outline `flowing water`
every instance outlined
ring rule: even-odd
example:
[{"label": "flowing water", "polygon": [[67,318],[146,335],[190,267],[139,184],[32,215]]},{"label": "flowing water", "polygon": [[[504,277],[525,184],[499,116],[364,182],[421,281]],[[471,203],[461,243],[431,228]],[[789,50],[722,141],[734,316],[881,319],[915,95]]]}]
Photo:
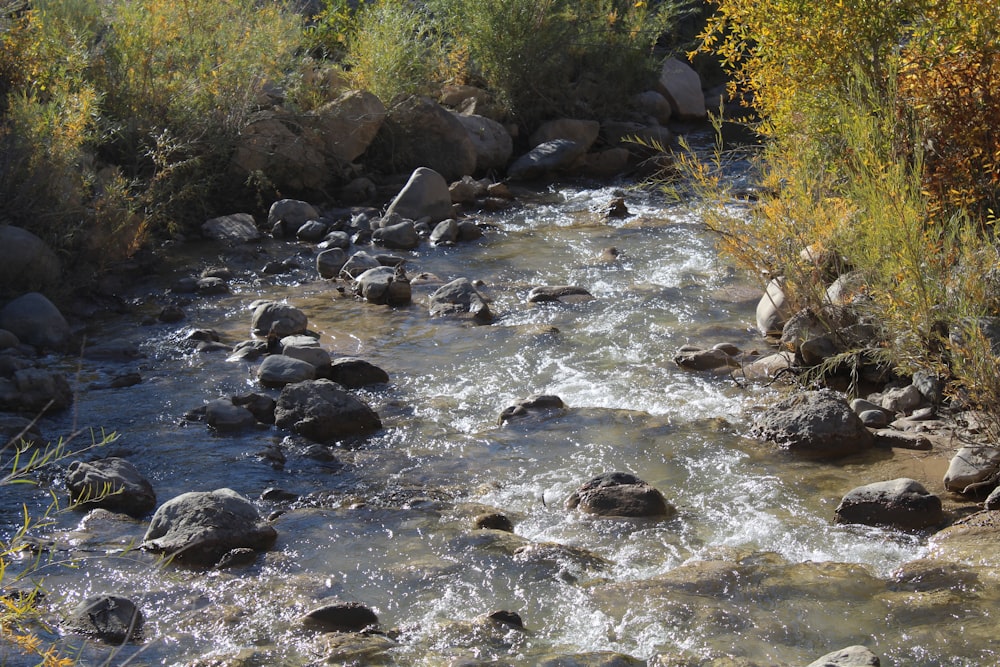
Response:
[{"label": "flowing water", "polygon": [[[92,593],[116,593],[138,601],[147,619],[143,640],[118,649],[67,636],[83,664],[302,665],[322,658],[333,650],[298,621],[304,612],[333,599],[361,602],[375,610],[388,637],[366,638],[336,654],[336,664],[443,665],[462,657],[515,665],[539,665],[545,656],[617,651],[652,663],[656,656],[734,657],[761,665],[801,665],[842,646],[865,643],[891,665],[993,665],[1000,651],[993,631],[997,589],[967,575],[939,587],[901,582],[897,570],[927,554],[927,537],[893,531],[832,525],[833,510],[846,490],[877,478],[887,453],[835,464],[794,461],[745,437],[750,413],[778,391],[767,387],[742,388],[726,375],[681,371],[671,357],[683,343],[764,348],[750,326],[757,295],[719,257],[696,215],[642,192],[628,192],[629,218],[608,221],[602,213],[614,191],[565,185],[522,195],[523,207],[480,219],[493,227],[478,243],[404,253],[409,273],[429,272],[446,281],[462,276],[484,281],[498,320],[485,326],[428,317],[426,299],[433,287],[414,287],[414,305],[395,309],[359,302],[314,275],[311,248],[273,240],[233,255],[212,246],[185,247],[175,277],[224,262],[237,270],[231,295],[198,298],[185,306],[185,323],[136,325],[163,306],[162,292],[136,286],[136,314],[91,324],[91,340],[119,339],[139,344],[146,357],[128,365],[84,360],[67,366],[82,387],[134,366],[144,381],[130,388],[81,392],[77,409],[45,424],[46,434],[96,426],[122,435],[103,453],[127,457],[152,481],[161,502],[187,491],[230,487],[256,502],[263,516],[276,513],[277,545],[248,567],[206,571],[167,565],[136,549],[146,524],[60,513],[47,531],[57,542],[43,566],[46,608],[57,615]],[[224,353],[197,353],[182,340],[191,327],[212,327],[230,344],[249,337],[250,303],[259,298],[283,300],[305,311],[322,344],[334,353],[361,356],[387,370],[391,384],[358,392],[382,417],[384,430],[328,451],[273,428],[219,436],[181,416],[208,400],[257,390],[255,363],[226,361]],[[584,480],[609,470],[632,472],[662,491],[680,512],[668,521],[594,519],[563,508],[564,499]],[[498,414],[518,400],[539,393],[559,395],[569,408],[499,426]],[[582,285],[597,298],[581,303],[529,305],[526,297],[533,285]],[[473,528],[475,515],[499,509],[513,519],[514,534]],[[253,269],[295,254],[304,268],[288,277],[262,277]],[[524,619],[524,632],[481,621],[492,610],[514,610]],[[298,501],[260,500],[271,486],[297,495]],[[611,245],[621,253],[615,261],[601,255]],[[38,509],[40,496],[16,492]],[[283,465],[265,453],[282,451]]]}]

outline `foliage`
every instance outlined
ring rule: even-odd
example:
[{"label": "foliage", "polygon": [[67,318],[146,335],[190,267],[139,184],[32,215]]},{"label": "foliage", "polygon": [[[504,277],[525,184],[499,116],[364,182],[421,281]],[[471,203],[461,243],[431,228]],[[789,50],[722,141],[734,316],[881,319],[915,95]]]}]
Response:
[{"label": "foliage", "polygon": [[[55,512],[61,511],[55,498],[39,517],[33,516],[26,505],[22,506],[22,522],[12,535],[0,540],[0,640],[10,644],[22,653],[33,656],[41,667],[67,667],[77,663],[53,645],[46,645],[31,627],[38,617],[37,605],[40,591],[37,586],[27,590],[13,588],[20,582],[36,574],[43,564],[39,556],[32,556],[28,533],[52,524]],[[102,433],[100,438],[94,436],[89,444],[77,449],[72,446],[72,438],[39,448],[28,443],[16,436],[0,448],[0,489],[14,485],[36,485],[35,477],[42,472],[89,451],[108,445],[117,439],[117,435]],[[12,566],[17,560],[22,562],[16,573]]]},{"label": "foliage", "polygon": [[647,84],[654,65],[653,48],[657,40],[682,15],[681,4],[636,2],[632,0],[592,0],[584,3],[565,0],[512,0],[503,3],[486,0],[431,0],[432,7],[450,38],[450,52],[465,57],[453,59],[453,65],[464,65],[466,72],[450,72],[453,78],[480,81],[497,94],[518,121],[529,126],[542,117],[563,115],[578,116],[604,112]]},{"label": "foliage", "polygon": [[322,0],[319,10],[310,20],[303,32],[303,46],[315,59],[339,61],[345,59],[349,52],[349,45],[358,33],[358,8],[364,5],[364,1],[353,2],[349,0]]},{"label": "foliage", "polygon": [[[720,232],[723,248],[744,267],[768,276],[783,275],[795,305],[821,305],[830,275],[802,252],[833,258],[839,272],[855,270],[865,284],[856,300],[864,316],[882,332],[878,344],[902,373],[926,367],[952,379],[952,390],[981,403],[1000,406],[1000,387],[995,378],[996,357],[982,326],[983,316],[1000,314],[996,293],[984,288],[982,276],[996,274],[999,263],[992,229],[1000,185],[1000,140],[995,130],[1000,120],[1000,103],[995,84],[1000,73],[1000,11],[994,4],[968,0],[850,0],[806,4],[796,0],[712,0],[718,10],[701,37],[700,51],[716,53],[733,75],[733,93],[746,95],[761,117],[757,127],[769,140],[757,159],[761,180],[760,199],[739,215],[732,207],[714,206],[708,222]],[[712,187],[712,171],[697,166],[704,163],[683,156],[679,163],[707,187]]]}]

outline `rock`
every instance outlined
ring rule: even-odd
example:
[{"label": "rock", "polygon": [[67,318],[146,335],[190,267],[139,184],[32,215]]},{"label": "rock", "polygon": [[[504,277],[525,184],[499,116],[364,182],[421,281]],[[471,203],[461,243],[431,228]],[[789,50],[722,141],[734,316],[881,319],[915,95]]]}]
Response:
[{"label": "rock", "polygon": [[691,370],[714,370],[738,365],[732,355],[721,349],[715,349],[707,350],[690,346],[684,346],[674,355],[673,360],[679,367]]},{"label": "rock", "polygon": [[174,305],[166,305],[159,313],[157,317],[158,321],[169,324],[177,323],[182,321],[187,317],[184,311],[180,306]]},{"label": "rock", "polygon": [[328,224],[320,220],[311,219],[302,224],[295,233],[295,237],[300,241],[308,243],[318,243],[324,238],[328,230]]},{"label": "rock", "polygon": [[787,317],[786,297],[783,288],[784,278],[775,278],[768,283],[764,295],[757,305],[756,314],[757,329],[764,335],[780,335]]},{"label": "rock", "polygon": [[317,255],[316,264],[317,270],[322,278],[327,279],[333,279],[338,277],[347,260],[347,255],[344,249],[338,247],[334,247],[323,251]]},{"label": "rock", "polygon": [[258,379],[264,386],[278,388],[290,384],[314,379],[316,375],[316,368],[309,362],[287,356],[281,355],[270,355],[264,359],[257,371]]},{"label": "rock", "polygon": [[707,116],[707,112],[699,74],[687,64],[675,58],[668,58],[663,62],[657,83],[658,89],[670,103],[673,116],[680,120],[704,120]]},{"label": "rock", "polygon": [[562,411],[566,408],[565,404],[559,396],[551,395],[533,395],[526,399],[519,401],[515,405],[507,407],[501,413],[497,423],[502,424],[507,421],[554,410]]},{"label": "rock", "polygon": [[384,217],[388,217],[394,214],[413,220],[429,218],[431,222],[438,222],[452,216],[452,202],[447,181],[441,174],[427,167],[419,167],[413,171],[407,182],[388,207]]},{"label": "rock", "polygon": [[518,158],[508,168],[507,175],[509,179],[519,181],[528,181],[542,178],[552,173],[570,170],[578,160],[586,153],[586,149],[573,141],[564,139],[559,139],[539,144],[527,153]]},{"label": "rock", "polygon": [[888,426],[889,422],[889,416],[882,410],[866,410],[857,414],[866,427],[878,429]]},{"label": "rock", "polygon": [[263,175],[270,186],[278,191],[287,192],[322,191],[328,186],[332,175],[327,165],[327,158],[319,141],[302,140],[302,114],[276,110],[260,111],[250,117],[240,133],[230,163],[230,170],[233,176],[241,181]]},{"label": "rock", "polygon": [[[917,433],[913,433],[884,428],[879,428],[873,432],[875,440],[875,446],[880,447],[926,451],[933,449],[933,443],[926,437]],[[862,413],[862,421],[864,421],[863,415],[871,412]]]},{"label": "rock", "polygon": [[144,621],[143,615],[137,605],[127,598],[109,595],[95,595],[87,598],[73,609],[63,626],[71,632],[90,635],[110,644],[119,644],[136,639],[140,636]]},{"label": "rock", "polygon": [[142,548],[188,563],[209,566],[215,564],[226,553],[235,548],[248,548],[258,551],[267,550],[274,544],[277,534],[273,527],[262,521],[254,505],[231,489],[224,488],[209,492],[189,492],[167,501],[155,513],[143,539]]},{"label": "rock", "polygon": [[758,438],[776,443],[781,449],[794,453],[817,458],[836,458],[856,453],[874,446],[874,438],[843,398],[831,390],[797,392],[766,409],[754,420],[753,433]]},{"label": "rock", "polygon": [[20,342],[42,349],[64,351],[68,348],[71,338],[70,326],[57,307],[43,295],[37,292],[31,292],[21,296],[6,304],[0,311],[0,329],[5,329],[17,337]]},{"label": "rock", "polygon": [[283,199],[273,203],[269,210],[267,224],[272,229],[278,224],[284,232],[283,236],[294,236],[300,227],[310,220],[318,219],[321,215],[312,205],[305,201],[290,199]]},{"label": "rock", "polygon": [[474,172],[477,164],[477,151],[467,129],[455,115],[428,98],[419,96],[410,96],[393,105],[368,155],[391,171],[401,172],[410,171],[420,167],[426,167],[440,173],[448,182]]},{"label": "rock", "polygon": [[616,120],[607,120],[602,123],[601,130],[605,142],[613,147],[626,149],[631,157],[644,159],[661,155],[669,150],[674,138],[673,134],[668,128],[634,121]]},{"label": "rock", "polygon": [[38,428],[37,421],[16,415],[0,412],[0,451],[9,444],[21,442],[28,446],[37,446],[45,442],[41,432]]},{"label": "rock", "polygon": [[470,220],[462,220],[458,222],[458,241],[463,242],[468,242],[476,240],[484,236],[482,229],[477,224]]},{"label": "rock", "polygon": [[127,460],[115,457],[110,457],[89,462],[73,461],[67,469],[66,485],[70,495],[71,502],[77,503],[84,509],[98,507],[135,517],[141,517],[152,511],[156,505],[156,497],[151,483]]},{"label": "rock", "polygon": [[333,360],[328,371],[329,379],[347,388],[357,388],[379,384],[389,383],[389,376],[385,371],[377,366],[367,361],[352,357],[341,357]]},{"label": "rock", "polygon": [[576,302],[593,300],[594,297],[585,289],[581,287],[569,285],[561,285],[557,286],[538,286],[532,289],[528,295],[528,303],[553,302]]},{"label": "rock", "polygon": [[374,304],[381,305],[400,306],[410,304],[412,292],[409,280],[406,276],[401,265],[394,268],[389,266],[381,266],[367,270],[356,278],[354,289],[355,294]]},{"label": "rock", "polygon": [[449,218],[438,223],[434,228],[430,237],[430,241],[432,245],[449,245],[454,243],[458,240],[459,228],[457,221],[453,219]]},{"label": "rock", "polygon": [[777,377],[795,366],[794,354],[788,351],[776,352],[741,364],[739,368],[733,371],[734,375],[747,380],[765,382],[773,381]]},{"label": "rock", "polygon": [[358,251],[347,260],[341,270],[341,275],[354,279],[366,271],[382,266],[376,258],[364,251]]},{"label": "rock", "polygon": [[638,94],[633,97],[632,102],[633,108],[640,113],[655,119],[658,124],[665,126],[670,121],[672,113],[672,108],[669,100],[660,93],[654,90],[649,90]]},{"label": "rock", "polygon": [[267,301],[257,305],[253,313],[251,328],[253,333],[257,335],[268,335],[272,333],[280,337],[303,333],[307,330],[308,317],[299,309],[287,304]]},{"label": "rock", "polygon": [[493,316],[488,304],[488,299],[476,289],[468,279],[460,278],[444,285],[430,295],[430,313],[432,317],[445,316],[458,316],[467,315],[477,322],[484,323],[492,322]]},{"label": "rock", "polygon": [[1000,510],[1000,487],[996,487],[989,495],[984,502],[984,509],[992,511],[996,510]]},{"label": "rock", "polygon": [[72,404],[73,398],[72,390],[67,379],[63,373],[31,367],[16,369],[9,378],[0,377],[0,410],[19,411],[37,414],[44,412],[56,412],[66,409]]},{"label": "rock", "polygon": [[476,157],[474,172],[481,173],[493,170],[502,170],[510,160],[513,150],[513,142],[510,134],[504,126],[498,122],[480,115],[472,114],[468,115],[460,114],[455,117],[464,126],[473,145]]},{"label": "rock", "polygon": [[909,414],[923,403],[924,399],[919,389],[911,384],[902,388],[891,389],[883,393],[882,402],[882,407],[893,413]]},{"label": "rock", "polygon": [[577,508],[584,512],[607,517],[641,517],[666,519],[676,515],[676,509],[666,501],[660,492],[637,477],[628,473],[615,472],[603,474],[593,478],[578,488],[565,502],[567,509]]},{"label": "rock", "polygon": [[303,623],[308,627],[329,632],[359,632],[378,627],[378,618],[374,611],[358,602],[337,602],[319,607],[308,612],[303,618]]},{"label": "rock", "polygon": [[362,204],[371,203],[376,199],[378,192],[378,187],[370,178],[364,177],[358,177],[353,179],[338,191],[338,198],[343,202],[347,204]]},{"label": "rock", "polygon": [[322,143],[323,151],[343,168],[365,153],[377,135],[385,120],[387,112],[385,107],[378,97],[368,91],[352,90],[344,93],[334,100],[320,107],[308,114],[304,121],[307,127],[313,127]]},{"label": "rock", "polygon": [[941,380],[936,373],[926,370],[919,370],[912,375],[912,385],[917,388],[925,400],[935,405],[940,404],[943,399],[943,390]]},{"label": "rock", "polygon": [[618,146],[585,154],[582,158],[578,170],[584,175],[600,178],[610,178],[620,175],[627,169],[632,153],[628,148]]},{"label": "rock", "polygon": [[0,351],[18,347],[21,343],[17,336],[11,332],[5,329],[0,329]]},{"label": "rock", "polygon": [[3,224],[0,228],[0,295],[11,296],[22,293],[26,290],[40,290],[55,286],[59,283],[61,272],[60,264],[57,255],[35,234],[19,227]]},{"label": "rock", "polygon": [[254,427],[257,421],[254,415],[244,407],[235,405],[231,399],[220,398],[209,402],[205,406],[205,420],[208,425],[220,433],[231,433],[245,430]]},{"label": "rock", "polygon": [[586,153],[595,142],[599,134],[601,127],[598,121],[563,118],[545,122],[529,136],[529,145],[533,148],[550,141],[559,140],[567,140],[572,141],[582,148],[582,152]]},{"label": "rock", "polygon": [[858,271],[851,271],[838,276],[828,287],[825,294],[826,302],[835,306],[848,306],[854,303],[860,296],[865,294],[868,286],[864,274]]},{"label": "rock", "polygon": [[507,516],[498,512],[481,514],[475,517],[473,523],[476,529],[487,529],[498,530],[508,532],[513,532],[514,528],[513,524]]},{"label": "rock", "polygon": [[251,214],[237,213],[207,220],[201,227],[201,232],[203,236],[209,239],[232,244],[247,243],[259,239],[261,235]]},{"label": "rock", "polygon": [[[329,352],[315,344],[285,343],[285,338],[282,342],[282,355],[308,363],[317,369],[324,368],[330,364],[331,358]],[[310,338],[309,340],[315,342],[315,340]],[[303,379],[313,379],[311,378],[300,378]]]},{"label": "rock", "polygon": [[233,348],[233,352],[227,359],[227,361],[241,361],[239,360],[251,361],[255,360],[266,354],[268,345],[266,340],[247,340],[236,344]]},{"label": "rock", "polygon": [[274,411],[275,411],[276,401],[269,396],[256,393],[251,393],[243,395],[235,396],[231,399],[233,404],[239,406],[246,408],[255,418],[259,422],[265,424],[273,424],[275,420]]},{"label": "rock", "polygon": [[843,524],[847,523],[900,528],[910,530],[919,530],[932,527],[941,523],[943,519],[942,504],[940,498],[931,494],[917,481],[906,477],[894,480],[874,483],[855,488],[844,496],[835,513],[835,523]]},{"label": "rock", "polygon": [[204,278],[199,278],[196,282],[196,293],[202,296],[218,295],[223,294],[229,294],[230,292],[228,285],[224,279],[213,277],[208,277]]},{"label": "rock", "polygon": [[810,663],[807,667],[880,667],[880,659],[866,647],[858,645],[832,652]]},{"label": "rock", "polygon": [[391,249],[408,250],[418,248],[420,241],[414,222],[410,220],[404,220],[398,223],[379,228],[373,231],[372,240],[375,243]]},{"label": "rock", "polygon": [[319,443],[333,443],[340,439],[358,435],[364,435],[381,429],[382,425],[378,415],[365,403],[332,381],[322,379],[289,384],[282,389],[275,411],[275,422],[278,427],[292,430],[296,433]]},{"label": "rock", "polygon": [[981,446],[963,446],[951,460],[947,471],[944,477],[944,487],[950,491],[966,494],[980,492],[984,493],[996,487],[1000,476],[1000,449],[983,445]]},{"label": "rock", "polygon": [[540,656],[535,663],[536,667],[643,667],[646,663],[642,660],[624,654],[608,651],[597,651],[585,653]]}]

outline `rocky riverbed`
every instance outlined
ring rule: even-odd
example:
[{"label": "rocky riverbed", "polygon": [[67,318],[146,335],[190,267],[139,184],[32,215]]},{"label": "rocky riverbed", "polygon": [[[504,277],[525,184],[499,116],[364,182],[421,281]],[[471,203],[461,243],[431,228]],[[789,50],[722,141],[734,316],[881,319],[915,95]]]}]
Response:
[{"label": "rocky riverbed", "polygon": [[[78,303],[48,337],[7,346],[3,381],[37,389],[21,412],[40,411],[51,397],[63,401],[35,424],[39,444],[76,432],[75,447],[102,429],[119,433],[118,440],[45,471],[44,480],[64,503],[72,495],[83,507],[55,514],[53,524],[30,532],[41,567],[18,587],[44,582],[39,632],[90,664],[263,665],[807,665],[975,665],[996,663],[994,512],[981,512],[991,460],[974,413],[951,414],[907,380],[854,407],[832,392],[787,395],[758,324],[760,292],[719,261],[697,216],[643,191],[561,184],[542,189],[486,192],[487,208],[443,227],[420,211],[309,211],[305,202],[281,202],[269,220],[215,220],[211,239],[164,248],[155,272],[140,266],[120,284],[121,312],[108,314]],[[11,539],[24,502],[37,515],[49,500],[40,490],[4,487],[3,539]],[[984,459],[967,480],[948,468],[956,454],[969,445],[965,460]],[[109,479],[129,481],[100,510],[88,506]]]}]

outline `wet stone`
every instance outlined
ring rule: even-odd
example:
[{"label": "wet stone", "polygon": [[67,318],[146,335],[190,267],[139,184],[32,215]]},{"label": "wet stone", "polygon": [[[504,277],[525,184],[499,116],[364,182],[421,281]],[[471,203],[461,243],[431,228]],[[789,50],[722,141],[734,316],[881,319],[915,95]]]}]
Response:
[{"label": "wet stone", "polygon": [[113,644],[120,643],[138,638],[143,627],[144,617],[137,605],[127,598],[110,595],[90,596],[71,611],[64,626],[70,631],[93,636],[102,641]]},{"label": "wet stone", "polygon": [[358,602],[335,602],[317,608],[307,612],[303,618],[303,624],[311,628],[329,632],[360,632],[378,626],[378,618],[374,611]]},{"label": "wet stone", "polygon": [[114,512],[120,512],[135,517],[141,517],[154,509],[156,505],[156,496],[150,482],[127,460],[115,456],[90,462],[73,461],[68,467],[66,482],[72,502],[79,503],[85,508],[99,507]]},{"label": "wet stone", "polygon": [[513,532],[514,526],[510,519],[505,515],[501,513],[484,513],[475,517],[474,522],[474,526],[478,529],[491,529],[509,532]]},{"label": "wet stone", "polygon": [[589,480],[570,495],[565,504],[567,509],[578,509],[583,512],[604,517],[626,517],[668,519],[676,514],[676,509],[668,503],[660,492],[637,477],[627,473],[614,472],[602,474]]}]

